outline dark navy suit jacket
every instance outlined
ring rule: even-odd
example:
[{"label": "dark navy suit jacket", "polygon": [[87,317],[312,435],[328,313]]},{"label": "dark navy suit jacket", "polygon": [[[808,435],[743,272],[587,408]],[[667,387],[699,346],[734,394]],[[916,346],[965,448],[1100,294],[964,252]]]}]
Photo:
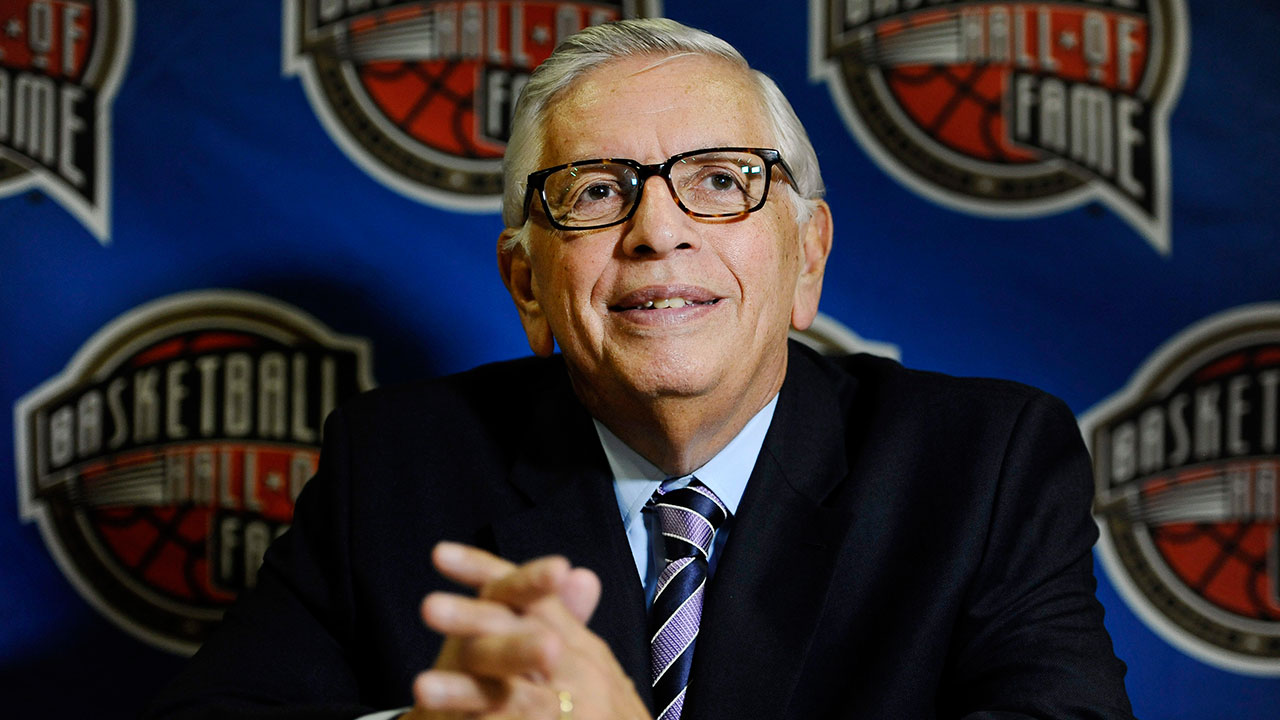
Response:
[{"label": "dark navy suit jacket", "polygon": [[[827,360],[793,343],[777,409],[708,591],[684,715],[689,720],[720,718],[1129,718],[1122,663],[1115,658],[1094,593],[1090,465],[1072,414],[1060,401],[1022,385],[917,372],[869,355]],[[604,595],[589,627],[604,639],[647,700],[649,671],[644,599],[622,526],[608,466],[587,413],[575,399],[561,359],[530,359],[487,366],[413,387],[372,391],[335,413],[327,423],[320,468],[298,500],[293,528],[269,550],[256,590],[244,597],[182,675],[151,707],[156,717],[344,717],[411,704],[411,679],[431,664],[442,641],[420,624],[419,605],[426,592],[451,587],[430,568],[429,550],[441,538],[473,543],[517,562],[556,552],[600,575]]]}]

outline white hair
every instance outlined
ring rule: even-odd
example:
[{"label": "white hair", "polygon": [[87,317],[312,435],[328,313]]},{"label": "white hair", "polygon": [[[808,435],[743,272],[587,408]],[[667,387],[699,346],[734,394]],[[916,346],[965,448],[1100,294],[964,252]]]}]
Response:
[{"label": "white hair", "polygon": [[511,135],[503,161],[504,184],[503,217],[506,228],[519,230],[508,239],[508,248],[525,243],[528,219],[524,206],[527,178],[541,163],[544,145],[544,132],[552,103],[584,75],[610,61],[649,55],[663,59],[693,54],[722,59],[748,75],[754,83],[778,149],[792,172],[794,184],[786,184],[799,223],[804,223],[825,191],[814,148],[791,105],[771,78],[749,66],[742,54],[722,39],[663,17],[619,21],[591,26],[565,39],[547,60],[535,69],[518,99],[513,118]]}]

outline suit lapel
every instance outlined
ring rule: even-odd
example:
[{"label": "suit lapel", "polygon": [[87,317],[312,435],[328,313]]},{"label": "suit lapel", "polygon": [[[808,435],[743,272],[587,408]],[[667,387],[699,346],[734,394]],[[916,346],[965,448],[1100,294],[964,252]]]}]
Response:
[{"label": "suit lapel", "polygon": [[493,531],[499,554],[517,563],[548,554],[563,554],[573,565],[589,568],[599,576],[603,589],[600,603],[588,626],[609,645],[646,703],[650,696],[648,649],[644,632],[647,623],[642,587],[637,576],[613,488],[612,476],[589,416],[574,397],[567,380],[544,392],[527,427],[530,433],[513,466],[511,481],[532,506],[494,523]]},{"label": "suit lapel", "polygon": [[841,538],[850,524],[847,511],[825,509],[820,503],[847,474],[843,407],[851,400],[852,384],[833,394],[831,381],[808,359],[793,350],[774,418],[731,529],[731,535],[707,593],[683,716],[690,720],[730,717],[783,717],[800,672],[823,605]]}]

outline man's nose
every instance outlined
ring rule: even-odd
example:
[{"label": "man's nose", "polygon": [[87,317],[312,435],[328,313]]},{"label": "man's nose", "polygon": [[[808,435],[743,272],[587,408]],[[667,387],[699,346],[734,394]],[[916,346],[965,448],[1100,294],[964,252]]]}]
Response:
[{"label": "man's nose", "polygon": [[696,249],[700,244],[698,233],[692,225],[691,218],[678,206],[667,182],[658,175],[648,178],[633,217],[625,226],[623,241],[623,251],[629,256],[648,256],[661,257],[676,251]]}]

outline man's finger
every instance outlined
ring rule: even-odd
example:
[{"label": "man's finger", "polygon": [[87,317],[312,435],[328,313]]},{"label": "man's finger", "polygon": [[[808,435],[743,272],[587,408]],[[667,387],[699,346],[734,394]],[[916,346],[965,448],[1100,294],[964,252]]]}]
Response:
[{"label": "man's finger", "polygon": [[588,622],[596,609],[601,595],[601,583],[597,575],[589,569],[583,568],[573,568],[561,584],[559,594],[565,606],[577,621],[584,624]]},{"label": "man's finger", "polygon": [[506,634],[517,632],[521,626],[521,621],[509,608],[493,602],[442,592],[433,592],[424,599],[421,609],[423,619],[427,626],[442,634],[468,637],[484,634]]},{"label": "man's finger", "polygon": [[461,640],[458,645],[458,668],[471,674],[497,679],[519,677],[545,677],[550,676],[558,661],[563,647],[561,640],[552,632],[544,628],[503,635],[484,635]]},{"label": "man's finger", "polygon": [[516,566],[511,562],[480,549],[459,543],[440,542],[433,548],[432,555],[433,564],[442,575],[465,586],[478,590],[487,583],[495,581],[515,570]]},{"label": "man's finger", "polygon": [[475,678],[465,674],[435,670],[421,673],[414,681],[413,691],[416,707],[434,713],[458,713],[473,717],[478,716],[490,720],[497,718],[511,718],[515,720],[526,720],[532,717],[552,717],[557,706],[554,693],[522,679],[503,681]]},{"label": "man's finger", "polygon": [[574,568],[567,574],[557,593],[544,596],[529,604],[522,612],[528,616],[539,619],[561,637],[569,638],[583,632],[599,601],[601,590],[600,581],[593,571],[585,568]]},{"label": "man's finger", "polygon": [[570,572],[570,565],[564,557],[551,556],[530,561],[497,579],[487,583],[481,588],[480,597],[502,603],[516,609],[523,609],[533,602],[558,592],[561,585]]},{"label": "man's finger", "polygon": [[466,674],[432,669],[419,674],[413,684],[413,693],[416,705],[429,711],[444,712],[480,713],[495,710],[505,702],[506,689],[500,681],[477,678]]}]

